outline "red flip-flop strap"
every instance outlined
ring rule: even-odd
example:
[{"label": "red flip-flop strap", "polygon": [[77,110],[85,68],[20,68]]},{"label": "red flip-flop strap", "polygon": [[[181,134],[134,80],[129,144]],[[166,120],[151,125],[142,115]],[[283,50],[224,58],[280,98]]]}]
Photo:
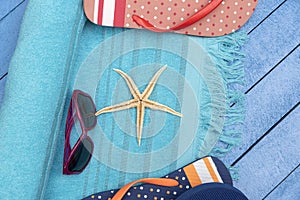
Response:
[{"label": "red flip-flop strap", "polygon": [[142,179],[129,183],[123,187],[116,193],[112,199],[113,200],[121,200],[129,189],[134,185],[138,183],[147,183],[156,185],[172,187],[173,186],[177,186],[179,182],[173,179],[165,178],[144,178],[146,179]]},{"label": "red flip-flop strap", "polygon": [[133,15],[132,18],[134,22],[146,29],[156,32],[167,32],[179,30],[187,27],[193,24],[203,18],[209,14],[221,4],[223,0],[210,0],[212,1],[203,8],[193,15],[183,22],[169,29],[164,29],[158,28],[156,27],[148,21],[147,20],[142,18],[137,15]]}]

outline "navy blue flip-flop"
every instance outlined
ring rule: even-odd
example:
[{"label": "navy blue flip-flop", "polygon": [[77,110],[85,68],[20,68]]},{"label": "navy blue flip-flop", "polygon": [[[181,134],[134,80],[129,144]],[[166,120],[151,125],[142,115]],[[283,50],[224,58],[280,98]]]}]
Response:
[{"label": "navy blue flip-flop", "polygon": [[202,184],[191,189],[185,192],[176,199],[177,200],[248,200],[248,198],[240,191],[231,185],[219,183],[205,183],[207,184]]},{"label": "navy blue flip-flop", "polygon": [[[202,184],[213,182],[219,182],[225,184],[232,185],[232,180],[229,172],[225,165],[218,159],[214,157],[204,157],[193,162],[163,177],[165,179],[170,179],[176,181],[176,186],[172,186],[152,184],[147,183],[145,180],[146,179],[133,182],[126,185],[126,191],[122,197],[117,199],[127,200],[146,199],[150,199],[159,200],[161,199],[166,200],[175,199],[190,189]],[[120,191],[116,190],[111,190],[109,191],[96,193],[88,196],[83,200],[91,200],[98,199],[113,200],[116,194]],[[135,187],[132,186],[139,182],[143,182],[146,183]],[[161,179],[162,184],[165,180]]]}]

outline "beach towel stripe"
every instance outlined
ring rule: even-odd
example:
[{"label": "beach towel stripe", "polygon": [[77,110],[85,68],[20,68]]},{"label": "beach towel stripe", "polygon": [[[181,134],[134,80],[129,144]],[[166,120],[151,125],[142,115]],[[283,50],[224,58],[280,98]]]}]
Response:
[{"label": "beach towel stripe", "polygon": [[215,182],[219,182],[223,183],[222,178],[221,178],[216,166],[215,165],[213,161],[210,157],[206,157],[206,158],[201,159],[183,168],[190,183],[192,187],[194,187],[200,184],[204,183]]}]

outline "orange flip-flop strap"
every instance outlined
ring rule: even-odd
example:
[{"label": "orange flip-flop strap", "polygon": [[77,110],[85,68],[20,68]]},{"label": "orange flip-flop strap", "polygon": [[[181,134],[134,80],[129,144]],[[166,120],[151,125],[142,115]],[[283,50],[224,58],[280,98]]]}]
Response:
[{"label": "orange flip-flop strap", "polygon": [[134,185],[138,183],[145,183],[152,184],[156,185],[163,186],[171,187],[176,186],[179,184],[177,180],[166,178],[145,178],[143,179],[137,180],[130,183],[129,183],[123,187],[116,193],[112,199],[113,200],[121,200],[129,189]]},{"label": "orange flip-flop strap", "polygon": [[204,7],[204,8],[200,10],[192,16],[183,22],[182,23],[170,28],[171,29],[161,29],[156,27],[148,21],[147,20],[142,18],[137,15],[133,15],[132,18],[136,23],[146,29],[156,32],[166,32],[179,30],[187,27],[193,24],[203,18],[209,14],[214,10],[221,4],[223,0],[213,0],[208,4]]}]

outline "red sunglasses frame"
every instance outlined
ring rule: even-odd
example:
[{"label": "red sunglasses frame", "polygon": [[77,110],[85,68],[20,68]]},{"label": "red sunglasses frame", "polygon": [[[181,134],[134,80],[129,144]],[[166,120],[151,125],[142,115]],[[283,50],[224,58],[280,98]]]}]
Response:
[{"label": "red sunglasses frame", "polygon": [[[92,103],[92,105],[94,110],[94,114],[96,112],[96,108],[94,103],[91,97],[86,93],[80,90],[74,90],[72,96],[72,97],[68,111],[68,115],[66,121],[65,137],[63,167],[63,174],[69,175],[74,174],[78,174],[82,172],[86,167],[90,161],[91,158],[93,153],[94,146],[93,142],[89,136],[86,134],[96,126],[97,120],[95,120],[95,121],[90,128],[86,128],[82,117],[82,113],[80,113],[80,111],[78,103],[78,96],[79,94],[89,98]],[[79,146],[86,138],[91,144],[91,149],[88,160],[87,160],[85,164],[80,170],[76,171],[70,171],[68,167],[69,167],[71,160],[71,159],[76,151],[78,150]],[[79,138],[73,148],[71,149],[70,143],[70,139],[71,131],[74,126],[74,120],[79,120],[82,132]],[[73,115],[74,110],[75,108],[75,115]]]}]

